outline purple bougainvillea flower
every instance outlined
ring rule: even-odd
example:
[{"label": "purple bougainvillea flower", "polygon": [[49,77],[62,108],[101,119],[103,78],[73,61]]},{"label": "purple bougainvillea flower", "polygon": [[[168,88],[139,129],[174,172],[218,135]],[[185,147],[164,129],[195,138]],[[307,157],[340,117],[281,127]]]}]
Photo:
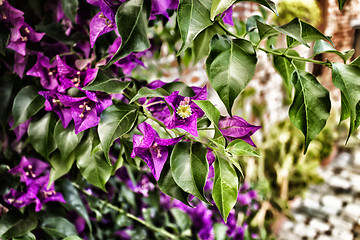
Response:
[{"label": "purple bougainvillea flower", "polygon": [[169,14],[168,16],[167,10],[173,10],[177,9],[179,2],[179,0],[154,0],[153,2],[152,0],[151,14],[150,18],[151,20],[156,18],[155,14],[156,15],[162,15],[169,19]]},{"label": "purple bougainvillea flower", "polygon": [[[32,118],[29,118],[29,119],[19,125],[14,129],[13,130],[16,136],[16,141],[20,141],[21,138],[27,133],[28,127],[30,123]],[[11,117],[9,121],[9,126],[12,127],[13,125],[13,120]]]},{"label": "purple bougainvillea flower", "polygon": [[87,129],[98,125],[100,118],[101,112],[106,108],[113,104],[109,95],[99,96],[86,91],[87,96],[83,97],[72,97],[65,95],[57,94],[60,101],[65,107],[70,107],[71,111],[71,115],[74,121],[75,125],[75,133],[77,134]]},{"label": "purple bougainvillea flower", "polygon": [[13,72],[17,74],[21,78],[23,78],[23,74],[27,63],[28,61],[28,56],[24,56],[19,54],[20,53],[15,52],[14,57],[14,61]]},{"label": "purple bougainvillea flower", "polygon": [[62,122],[64,128],[68,128],[67,127],[72,119],[71,110],[70,108],[64,106],[59,99],[59,93],[58,93],[54,91],[40,91],[39,94],[42,95],[45,99],[45,110],[48,111],[52,111],[56,113],[58,115]]},{"label": "purple bougainvillea flower", "polygon": [[18,208],[28,205],[35,202],[35,211],[37,212],[41,210],[44,204],[50,201],[56,201],[66,203],[61,193],[56,193],[53,184],[48,190],[46,187],[49,179],[49,175],[45,175],[37,178],[32,181],[27,187],[26,192],[19,192],[11,188],[8,194],[4,195],[4,199],[7,203],[12,205]]},{"label": "purple bougainvillea flower", "polygon": [[203,116],[204,112],[191,100],[206,100],[207,94],[206,85],[193,97],[184,97],[180,95],[178,91],[173,92],[171,95],[166,97],[165,100],[173,110],[173,114],[167,117],[164,122],[167,128],[171,129],[174,128],[181,128],[188,132],[194,136],[198,136],[197,129],[197,119]]},{"label": "purple bougainvillea flower", "polygon": [[57,64],[55,59],[52,64],[51,62],[50,64],[50,59],[42,53],[38,53],[37,60],[36,64],[26,73],[28,75],[40,78],[40,82],[41,84],[45,89],[52,90],[56,89],[58,86],[58,80],[57,82],[58,74],[56,68]]},{"label": "purple bougainvillea flower", "polygon": [[252,135],[258,130],[262,127],[260,126],[251,125],[242,118],[238,116],[234,116],[232,117],[226,117],[220,120],[219,122],[219,126],[220,130],[223,135],[228,141],[232,141],[236,139],[241,139],[251,145],[255,147],[257,147],[256,146],[250,137]]},{"label": "purple bougainvillea flower", "polygon": [[234,26],[233,17],[232,19],[233,11],[233,6],[232,6],[229,8],[224,12],[223,13],[224,17],[223,18],[224,23],[229,24],[229,25]]},{"label": "purple bougainvillea flower", "polygon": [[35,211],[40,211],[43,205],[48,202],[51,201],[55,201],[59,202],[66,203],[61,193],[59,193],[55,192],[55,188],[53,183],[48,189],[47,187],[49,179],[49,175],[45,175],[45,176],[40,177],[33,181],[31,185],[28,185],[28,188],[27,193],[33,193],[29,195],[35,195],[36,197],[34,202],[36,203]]},{"label": "purple bougainvillea flower", "polygon": [[139,124],[137,128],[144,136],[138,135],[133,135],[133,150],[131,154],[131,158],[137,156],[144,160],[147,164],[156,180],[159,180],[161,172],[166,161],[168,156],[168,150],[167,146],[171,145],[175,145],[177,143],[181,140],[183,136],[171,139],[161,139],[156,131],[152,127],[149,123],[144,122]]},{"label": "purple bougainvillea flower", "polygon": [[61,193],[56,193],[53,184],[50,188],[46,188],[48,184],[49,179],[49,175],[50,165],[37,159],[33,158],[27,158],[23,156],[19,164],[15,167],[9,170],[9,173],[20,176],[20,181],[25,183],[26,188],[22,193],[11,188],[8,194],[4,195],[4,199],[7,203],[19,208],[32,203],[36,203],[35,211],[40,211],[42,207],[46,202],[53,201],[57,201],[65,203],[65,201]]},{"label": "purple bougainvillea flower", "polygon": [[34,202],[36,198],[36,194],[35,197],[32,193],[22,192],[17,191],[11,188],[9,192],[3,196],[4,200],[9,204],[12,205],[17,208],[21,208]]},{"label": "purple bougainvillea flower", "polygon": [[20,181],[26,183],[26,185],[28,185],[36,178],[50,170],[50,168],[49,164],[34,158],[27,158],[23,156],[19,164],[15,167],[8,171],[12,174],[21,176],[20,177]]},{"label": "purple bougainvillea flower", "polygon": [[39,42],[45,34],[46,33],[39,33],[35,32],[35,30],[26,23],[17,20],[14,26],[11,30],[11,34],[9,43],[7,47],[7,48],[11,49],[25,57],[26,54],[26,42],[28,41],[35,42]]},{"label": "purple bougainvillea flower", "polygon": [[87,68],[83,71],[73,68],[69,66],[58,56],[56,57],[57,63],[57,68],[59,76],[59,80],[61,85],[58,88],[59,91],[63,91],[69,88],[74,87],[81,89],[81,88],[85,86],[93,80],[96,76],[98,69]]},{"label": "purple bougainvillea flower", "polygon": [[114,30],[116,29],[116,23],[111,20],[107,18],[106,17],[103,12],[99,12],[93,17],[90,23],[90,34],[89,32],[90,38],[90,43],[91,47],[93,47],[98,37],[104,34]]},{"label": "purple bougainvillea flower", "polygon": [[18,21],[22,21],[24,20],[23,16],[25,14],[21,11],[13,7],[9,4],[7,0],[0,0],[0,23],[3,24],[13,24]]},{"label": "purple bougainvillea flower", "polygon": [[106,108],[112,105],[111,96],[107,95],[99,97],[88,93],[89,96],[91,96],[91,100],[88,96],[82,97],[69,97],[71,96],[57,94],[61,103],[66,107],[70,107],[71,111],[71,115],[74,121],[75,125],[75,133],[77,134],[87,129],[98,125],[100,118],[101,112]]}]

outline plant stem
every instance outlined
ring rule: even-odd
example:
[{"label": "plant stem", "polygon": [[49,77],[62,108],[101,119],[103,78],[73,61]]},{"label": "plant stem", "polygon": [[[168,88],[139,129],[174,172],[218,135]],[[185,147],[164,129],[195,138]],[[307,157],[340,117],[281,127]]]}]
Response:
[{"label": "plant stem", "polygon": [[[259,42],[256,47],[256,44],[254,47],[260,50],[270,54],[284,57],[289,59],[301,61],[309,62],[322,65],[327,66],[327,62],[319,61],[316,60],[299,57],[287,55],[286,52],[288,51],[286,51],[283,53],[276,52],[259,47],[257,46],[261,43]],[[239,39],[243,38],[241,37],[236,34],[235,34],[228,30],[224,24],[220,22],[217,22],[222,29],[229,35]]]},{"label": "plant stem", "polygon": [[269,50],[268,50],[264,48],[258,47],[258,49],[265,52],[270,54],[284,57],[289,59],[301,61],[309,62],[317,64],[321,64],[322,65],[327,66],[327,63],[322,61],[319,61],[311,59],[303,58],[301,57],[291,56],[284,53],[276,52]]},{"label": "plant stem", "polygon": [[[122,214],[124,214],[129,218],[136,221],[150,229],[159,233],[171,239],[179,239],[177,236],[165,230],[166,229],[159,228],[151,224],[124,210],[116,206],[101,199],[97,199],[100,203],[105,205],[110,208]],[[82,189],[78,184],[74,183],[72,183],[73,185],[83,193],[88,196],[91,197],[91,195]]]}]

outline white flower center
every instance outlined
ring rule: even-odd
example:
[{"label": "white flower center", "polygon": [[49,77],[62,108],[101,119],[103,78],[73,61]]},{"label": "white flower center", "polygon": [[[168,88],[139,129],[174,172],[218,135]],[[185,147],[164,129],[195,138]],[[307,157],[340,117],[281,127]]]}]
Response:
[{"label": "white flower center", "polygon": [[189,104],[190,100],[189,97],[185,97],[184,101],[181,101],[176,111],[177,114],[183,119],[185,119],[191,116],[192,115],[192,111],[190,106]]}]

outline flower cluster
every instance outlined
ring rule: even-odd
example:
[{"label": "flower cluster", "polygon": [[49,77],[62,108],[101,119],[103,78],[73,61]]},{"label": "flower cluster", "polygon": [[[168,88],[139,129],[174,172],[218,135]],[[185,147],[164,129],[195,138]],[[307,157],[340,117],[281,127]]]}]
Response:
[{"label": "flower cluster", "polygon": [[25,187],[24,191],[17,191],[14,189],[10,189],[10,192],[3,196],[5,201],[9,204],[17,208],[20,208],[30,204],[35,203],[35,211],[40,211],[45,203],[52,201],[62,202],[65,203],[65,201],[61,193],[56,192],[53,184],[48,188],[50,166],[46,163],[34,158],[27,158],[23,155],[21,162],[15,167],[10,170],[9,169],[9,173],[20,176],[20,182],[25,183]]}]

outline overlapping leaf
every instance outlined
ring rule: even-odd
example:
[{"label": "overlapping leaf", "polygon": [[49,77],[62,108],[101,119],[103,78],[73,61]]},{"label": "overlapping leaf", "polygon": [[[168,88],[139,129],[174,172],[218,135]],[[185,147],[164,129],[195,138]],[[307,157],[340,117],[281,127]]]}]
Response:
[{"label": "overlapping leaf", "polygon": [[112,94],[121,93],[124,89],[128,87],[131,82],[132,81],[120,81],[120,80],[116,78],[112,78],[104,73],[100,70],[99,70],[96,77],[95,78],[89,85],[83,88],[85,90],[107,92],[105,93]]},{"label": "overlapping leaf", "polygon": [[215,24],[211,26],[202,31],[194,40],[194,47],[193,51],[194,55],[194,61],[195,63],[199,61],[203,58],[208,55],[210,48],[210,42],[213,36],[216,34],[222,35],[225,34],[224,30],[217,24]]},{"label": "overlapping leaf", "polygon": [[150,47],[150,43],[147,34],[148,14],[149,6],[146,5],[150,1],[139,0],[128,0],[121,4],[117,11],[115,18],[118,31],[121,37],[122,42],[120,47],[111,59],[106,66],[107,67],[130,54],[132,52],[139,52],[144,51]]},{"label": "overlapping leaf", "polygon": [[218,94],[220,98],[225,105],[228,112],[230,115],[234,100],[245,88],[253,77],[255,73],[256,61],[257,63],[256,53],[251,43],[244,39],[238,39],[232,40],[225,36],[215,35],[211,42],[211,50],[206,62],[206,71],[211,85]]},{"label": "overlapping leaf", "polygon": [[332,74],[333,82],[336,87],[340,89],[341,93],[341,104],[342,102],[341,111],[342,113],[341,120],[347,119],[350,115],[350,128],[347,140],[348,140],[351,134],[359,127],[360,123],[360,69],[355,60],[351,65],[347,65],[340,63],[332,63]]},{"label": "overlapping leaf", "polygon": [[89,135],[85,141],[79,146],[76,152],[77,162],[77,166],[81,173],[84,178],[91,184],[106,191],[105,186],[106,182],[107,182],[111,175],[112,168],[106,161],[103,151],[97,151],[92,154],[93,145],[95,141],[93,136]]},{"label": "overlapping leaf", "polygon": [[170,169],[170,165],[169,161],[167,161],[164,166],[161,172],[160,178],[158,181],[158,185],[161,191],[166,194],[184,203],[185,204],[190,206],[188,201],[189,193],[187,193],[177,185],[173,177],[172,173]]},{"label": "overlapping leaf", "polygon": [[210,101],[206,100],[194,100],[195,103],[203,110],[205,114],[213,124],[215,129],[215,133],[214,138],[216,138],[222,135],[219,129],[219,125],[218,125],[220,117],[220,112]]},{"label": "overlapping leaf", "polygon": [[227,160],[217,157],[214,163],[214,170],[215,174],[213,188],[212,196],[216,205],[218,208],[225,222],[226,222],[230,211],[236,203],[238,192],[238,178],[235,169]]},{"label": "overlapping leaf", "polygon": [[202,145],[198,143],[183,142],[179,142],[174,148],[171,155],[170,160],[170,165],[171,171],[173,178],[178,186],[186,192],[191,194],[197,197],[203,201],[208,202],[204,195],[204,188],[208,173],[209,166],[205,156],[206,156],[206,148]]},{"label": "overlapping leaf", "polygon": [[[290,62],[289,58],[288,58],[284,56],[273,55],[273,65],[275,69],[280,75],[284,81],[285,87],[287,91],[288,96],[290,97],[292,92],[292,88],[291,81],[292,74],[295,69],[294,65],[296,68],[301,70],[305,70],[305,62],[303,61],[294,61]],[[300,56],[297,51],[290,49],[286,51],[286,55],[298,57]],[[285,49],[280,49],[277,51],[285,51]]]},{"label": "overlapping leaf", "polygon": [[[235,3],[238,2],[245,1],[249,1],[247,0],[213,0],[212,2],[210,14],[210,19],[213,21],[217,15],[222,13]],[[276,14],[278,15],[275,3],[269,0],[250,0],[250,2],[252,2],[260,4],[268,8]]]},{"label": "overlapping leaf", "polygon": [[34,120],[29,124],[28,133],[29,138],[31,143],[36,151],[41,154],[44,158],[48,159],[49,156],[56,148],[55,140],[53,135],[54,129],[56,123],[54,113],[53,115],[50,111],[40,119]]},{"label": "overlapping leaf", "polygon": [[178,13],[177,17],[182,41],[182,45],[178,53],[178,55],[185,51],[189,47],[190,47],[192,42],[196,37],[202,31],[213,24],[213,23],[210,19],[211,0],[180,0],[178,8]]},{"label": "overlapping leaf", "polygon": [[352,57],[355,51],[354,49],[349,50],[344,52],[337,51],[332,45],[325,41],[321,40],[317,41],[316,41],[313,48],[314,54],[315,55],[321,54],[324,53],[333,53],[337,55],[343,59],[344,63]]},{"label": "overlapping leaf", "polygon": [[20,124],[24,122],[32,116],[36,114],[44,105],[45,100],[42,96],[38,94],[38,88],[34,86],[27,86],[23,88],[22,88],[15,98],[14,101],[13,105],[12,114],[14,119],[14,123],[12,129],[16,127]]},{"label": "overlapping leaf", "polygon": [[331,105],[328,91],[321,85],[313,75],[302,70],[295,70],[292,76],[292,82],[295,88],[295,94],[293,102],[289,110],[289,115],[290,119],[296,127],[302,131],[305,137],[305,146],[304,150],[305,154],[310,143],[321,131],[324,127],[329,116]]},{"label": "overlapping leaf", "polygon": [[98,132],[102,147],[106,158],[109,164],[111,165],[109,158],[109,151],[113,141],[130,131],[134,124],[137,117],[137,108],[131,105],[123,103],[118,103],[120,104],[113,105],[104,110],[101,115],[100,121],[98,127]]}]

